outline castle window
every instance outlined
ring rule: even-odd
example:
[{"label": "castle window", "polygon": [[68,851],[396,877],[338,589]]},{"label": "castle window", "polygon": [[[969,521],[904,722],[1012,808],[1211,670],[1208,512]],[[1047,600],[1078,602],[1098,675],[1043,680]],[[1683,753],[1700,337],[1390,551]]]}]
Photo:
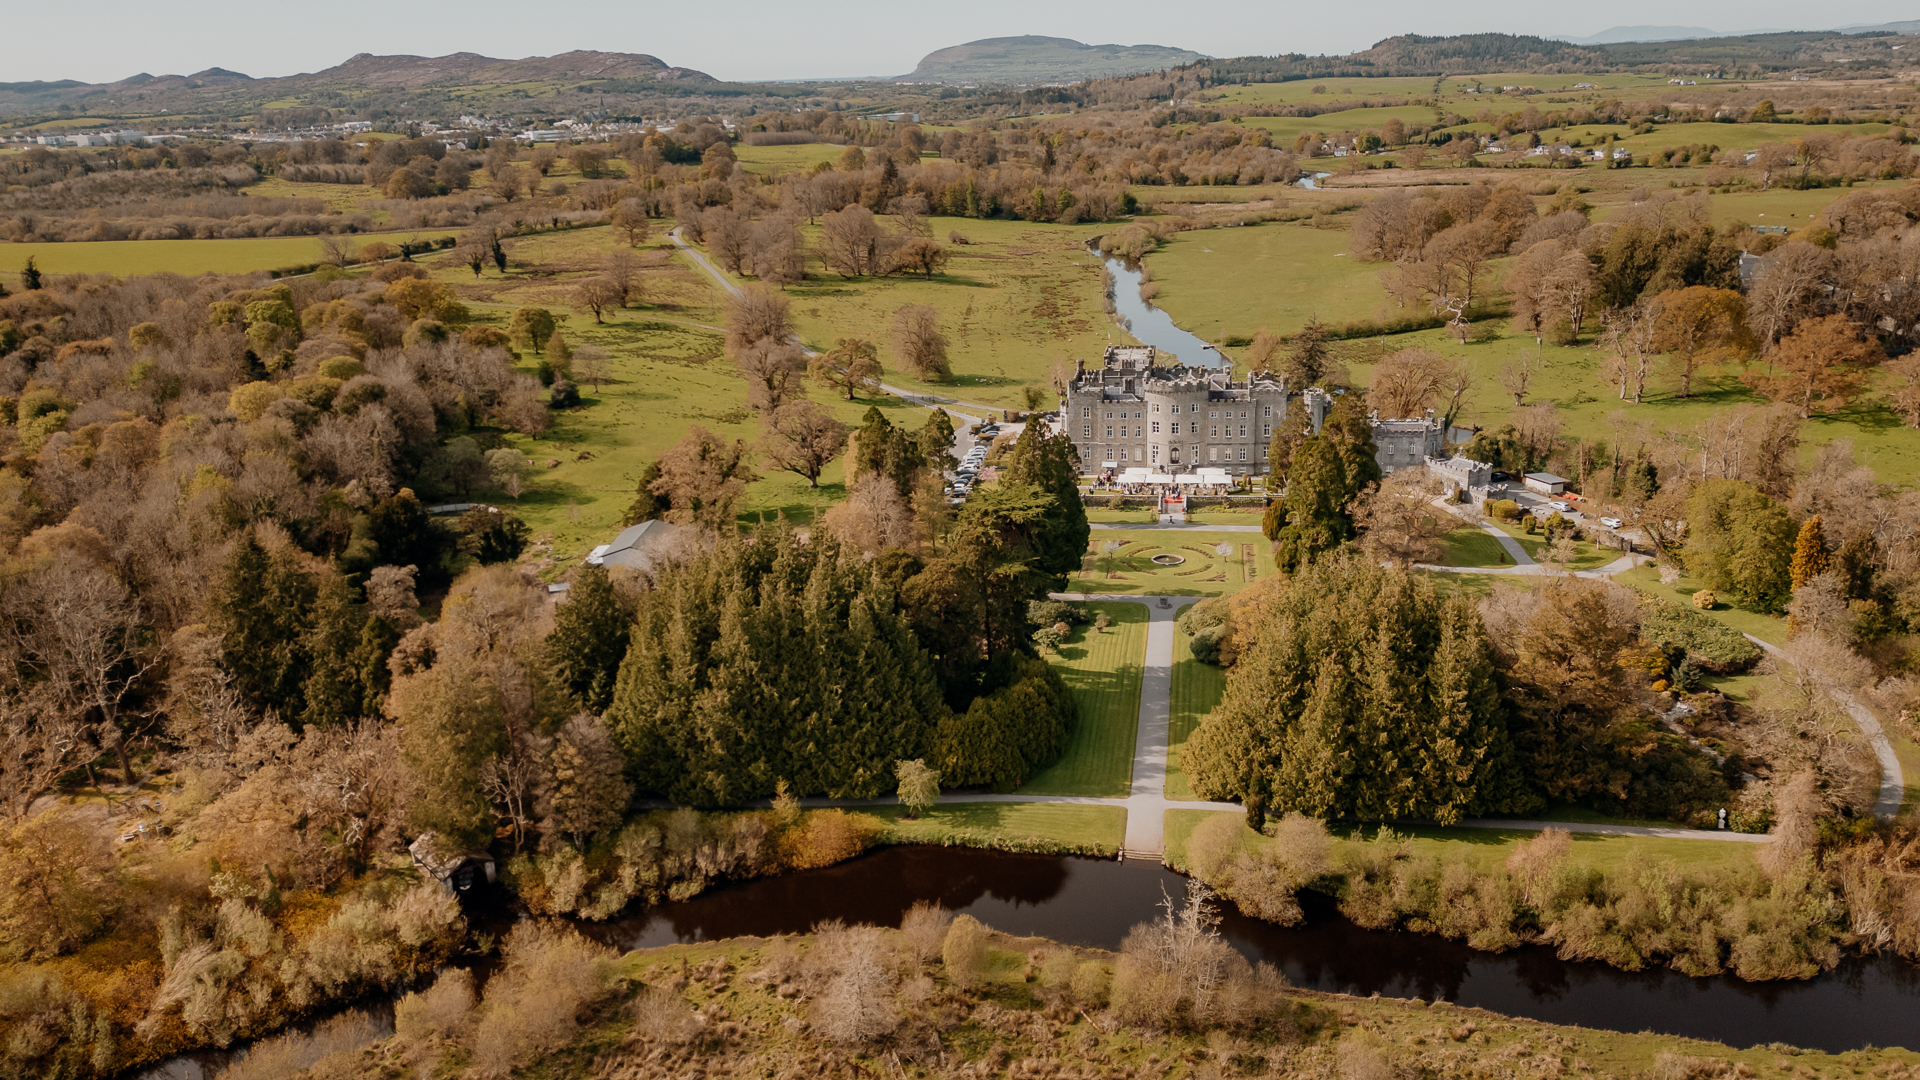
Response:
[{"label": "castle window", "polygon": [[1091,438],[1093,429],[1091,424],[1083,425],[1083,438]]},{"label": "castle window", "polygon": [[1177,421],[1171,424],[1171,434],[1180,434],[1180,425]]},{"label": "castle window", "polygon": [[1218,447],[1208,447],[1208,461],[1218,461]]},{"label": "castle window", "polygon": [[1247,460],[1247,451],[1245,448],[1241,448],[1239,452],[1239,460],[1243,461]]},{"label": "castle window", "polygon": [[1159,421],[1153,421],[1151,425],[1152,432],[1156,434],[1160,433],[1161,426]]},{"label": "castle window", "polygon": [[1160,404],[1156,403],[1152,405],[1151,410],[1154,414],[1159,414],[1161,410]]},{"label": "castle window", "polygon": [[1198,413],[1198,403],[1191,403],[1189,411],[1193,413]]},{"label": "castle window", "polygon": [[1105,437],[1109,440],[1113,439],[1114,435],[1114,428],[1110,425],[1105,428]]},{"label": "castle window", "polygon": [[1210,419],[1217,419],[1219,414],[1217,410],[1209,412]]},{"label": "castle window", "polygon": [[1239,429],[1241,437],[1246,437],[1248,430],[1247,425],[1242,424]]},{"label": "castle window", "polygon": [[1083,405],[1082,414],[1083,418],[1090,418],[1092,414],[1091,408]]}]

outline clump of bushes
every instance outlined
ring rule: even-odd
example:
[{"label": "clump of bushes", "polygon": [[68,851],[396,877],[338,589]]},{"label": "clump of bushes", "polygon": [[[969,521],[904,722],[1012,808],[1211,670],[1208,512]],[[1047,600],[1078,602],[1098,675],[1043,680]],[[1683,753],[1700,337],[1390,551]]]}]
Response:
[{"label": "clump of bushes", "polygon": [[[1646,643],[1671,655],[1684,654],[1699,671],[1714,675],[1738,674],[1751,669],[1761,656],[1761,650],[1743,635],[1697,610],[1658,600],[1647,600],[1642,603],[1640,635]],[[1699,603],[1701,594],[1696,594],[1695,603]]]},{"label": "clump of bushes", "polygon": [[1189,650],[1195,659],[1211,665],[1223,665],[1231,662],[1232,620],[1228,597],[1213,597],[1184,608],[1176,619],[1176,627],[1183,633],[1189,635]]},{"label": "clump of bushes", "polygon": [[836,864],[864,852],[885,827],[876,818],[835,809],[799,812],[796,805],[784,805],[774,810],[703,814],[687,808],[646,815],[581,850],[565,845],[548,854],[518,856],[507,863],[507,882],[531,912],[542,915],[566,915],[598,920],[614,917],[636,899],[649,903],[692,898],[719,880],[739,880]]},{"label": "clump of bushes", "polygon": [[1521,515],[1520,507],[1515,500],[1507,499],[1486,499],[1483,504],[1483,511],[1489,516],[1502,521],[1513,521],[1518,519]]}]

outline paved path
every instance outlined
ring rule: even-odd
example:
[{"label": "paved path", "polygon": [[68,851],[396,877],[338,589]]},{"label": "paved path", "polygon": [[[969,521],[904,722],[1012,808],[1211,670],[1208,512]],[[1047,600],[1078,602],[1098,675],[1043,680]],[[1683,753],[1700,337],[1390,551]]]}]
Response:
[{"label": "paved path", "polygon": [[[1859,729],[1872,749],[1879,764],[1880,786],[1873,812],[1884,820],[1891,820],[1898,815],[1905,796],[1904,770],[1876,716],[1844,689],[1815,673],[1826,686],[1830,694],[1843,708]],[[1742,635],[1770,655],[1784,662],[1789,662],[1783,650],[1750,634]]]},{"label": "paved path", "polygon": [[[999,407],[935,395],[912,391],[880,383],[879,388],[912,404],[927,408],[949,408],[979,412],[989,419],[1002,411]],[[676,227],[667,234],[675,246],[730,295],[738,295],[744,291],[731,282],[698,251],[689,245],[682,236],[680,227]],[[818,354],[800,342],[796,335],[795,342],[810,357]]]}]

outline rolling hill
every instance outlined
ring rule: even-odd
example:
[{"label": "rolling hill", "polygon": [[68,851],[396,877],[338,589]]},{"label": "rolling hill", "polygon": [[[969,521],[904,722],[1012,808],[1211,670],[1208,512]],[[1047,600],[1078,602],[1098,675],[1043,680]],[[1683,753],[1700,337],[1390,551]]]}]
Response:
[{"label": "rolling hill", "polygon": [[894,81],[915,83],[1037,85],[1123,76],[1184,65],[1205,59],[1205,55],[1188,50],[1156,45],[1088,45],[1072,39],[1029,35],[983,39],[939,50],[924,56],[914,71]]}]

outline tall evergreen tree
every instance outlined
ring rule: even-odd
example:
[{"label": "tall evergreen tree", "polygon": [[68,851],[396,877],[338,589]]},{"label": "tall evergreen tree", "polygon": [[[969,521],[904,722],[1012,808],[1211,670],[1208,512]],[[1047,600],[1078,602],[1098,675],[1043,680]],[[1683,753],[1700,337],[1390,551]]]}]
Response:
[{"label": "tall evergreen tree", "polygon": [[603,567],[587,567],[577,576],[555,614],[554,627],[546,641],[550,664],[556,680],[582,707],[597,714],[605,711],[610,704],[620,665],[628,650],[630,615],[616,593],[608,570]]},{"label": "tall evergreen tree", "polygon": [[1773,612],[1782,609],[1792,596],[1791,564],[1795,545],[1795,529],[1786,511],[1752,485],[1736,480],[1712,480],[1696,485],[1688,497],[1686,545],[1681,555],[1687,570],[1716,591],[1728,594],[1756,611]]},{"label": "tall evergreen tree", "polygon": [[401,755],[419,784],[418,796],[409,803],[408,818],[415,829],[435,831],[456,847],[483,848],[493,839],[494,811],[479,780],[484,763],[505,752],[509,743],[503,701],[489,665],[464,657],[442,660],[425,671],[402,680],[395,688],[394,707],[403,729]]},{"label": "tall evergreen tree", "polygon": [[944,472],[955,468],[958,463],[951,452],[955,430],[952,418],[945,410],[935,408],[919,433],[919,448],[922,459],[929,467]]},{"label": "tall evergreen tree", "polygon": [[1066,431],[1050,435],[1042,424],[1030,422],[1012,448],[1002,483],[1031,485],[1054,498],[1054,509],[1034,526],[1031,533],[1037,568],[1060,579],[1054,586],[1063,588],[1065,576],[1080,569],[1088,549],[1090,529],[1078,485],[1080,464],[1076,447]]},{"label": "tall evergreen tree", "polygon": [[891,479],[902,498],[911,497],[917,472],[928,464],[920,440],[891,423],[875,405],[864,414],[862,426],[849,438],[848,483],[868,473],[877,473]]},{"label": "tall evergreen tree", "polygon": [[294,549],[285,545],[269,553],[251,530],[242,535],[228,561],[211,604],[211,622],[219,630],[226,663],[241,693],[256,707],[274,712],[296,724],[304,710],[303,686],[309,673],[309,655],[304,645],[318,589],[299,565]]},{"label": "tall evergreen tree", "polygon": [[1289,572],[1354,537],[1351,505],[1365,487],[1381,479],[1369,421],[1353,406],[1342,403],[1323,425],[1319,433],[1305,440],[1295,454],[1289,472],[1283,512],[1285,522],[1274,535],[1276,565]]},{"label": "tall evergreen tree", "polygon": [[364,680],[367,672],[361,650],[363,632],[369,617],[364,606],[357,601],[353,588],[340,574],[331,571],[315,575],[318,579],[317,597],[302,647],[311,666],[302,686],[304,705],[298,721],[306,725],[326,727],[344,724],[367,715],[364,709],[368,696]]},{"label": "tall evergreen tree", "polygon": [[1476,612],[1464,599],[1442,600],[1428,580],[1371,564],[1349,551],[1302,567],[1262,614],[1252,648],[1240,656],[1221,701],[1189,741],[1184,762],[1198,792],[1213,799],[1261,794],[1272,810],[1369,819],[1419,817],[1451,822],[1469,814],[1526,809],[1529,800],[1512,752],[1490,648]]},{"label": "tall evergreen tree", "polygon": [[932,664],[899,612],[890,585],[865,561],[849,558],[822,532],[801,543],[786,529],[768,529],[668,569],[640,601],[607,718],[642,791],[697,805],[722,805],[770,795],[783,778],[796,794],[867,798],[888,790],[895,761],[923,756],[944,708]]}]

